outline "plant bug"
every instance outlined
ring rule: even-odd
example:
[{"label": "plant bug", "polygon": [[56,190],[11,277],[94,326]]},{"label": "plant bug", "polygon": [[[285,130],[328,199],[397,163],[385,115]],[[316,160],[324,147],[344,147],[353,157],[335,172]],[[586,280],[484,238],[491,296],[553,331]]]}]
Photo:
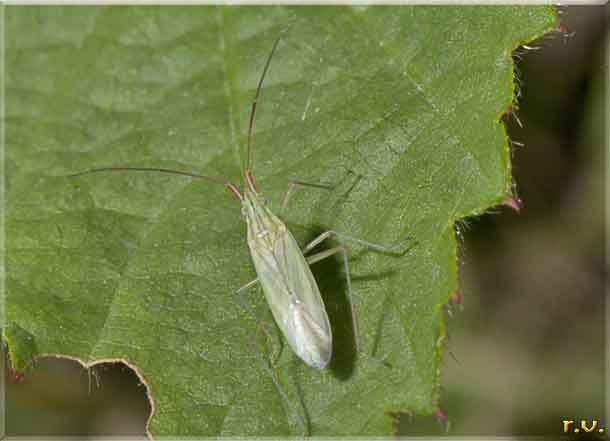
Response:
[{"label": "plant bug", "polygon": [[[281,32],[273,44],[265,64],[252,101],[246,143],[244,169],[244,184],[242,190],[229,181],[222,178],[163,168],[116,166],[93,168],[68,176],[73,177],[100,172],[119,171],[154,172],[188,177],[225,186],[241,203],[243,216],[247,226],[247,243],[258,278],[239,288],[238,293],[260,282],[275,321],[293,351],[309,366],[322,369],[328,365],[332,354],[332,333],[327,313],[316,282],[309,265],[338,253],[342,253],[346,278],[347,296],[352,315],[353,328],[357,350],[361,349],[354,305],[346,251],[344,246],[338,246],[312,255],[308,255],[318,244],[331,237],[344,238],[384,252],[390,248],[364,241],[333,231],[328,231],[318,236],[302,250],[284,223],[270,211],[265,200],[257,190],[251,170],[251,143],[257,103],[268,68],[282,36]],[[280,214],[284,209],[295,186],[300,185],[329,189],[329,186],[291,181],[281,203]]]}]

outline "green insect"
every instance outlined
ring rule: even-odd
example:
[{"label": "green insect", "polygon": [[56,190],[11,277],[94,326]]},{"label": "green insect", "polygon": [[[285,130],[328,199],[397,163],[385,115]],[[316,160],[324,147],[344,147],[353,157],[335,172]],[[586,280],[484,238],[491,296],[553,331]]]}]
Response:
[{"label": "green insect", "polygon": [[[387,247],[360,240],[334,231],[328,231],[318,236],[301,250],[297,242],[284,223],[270,211],[265,200],[257,190],[251,171],[251,141],[257,103],[270,62],[281,39],[281,33],[276,40],[267,59],[252,102],[247,135],[244,170],[245,183],[243,190],[225,179],[171,169],[115,166],[95,168],[70,175],[72,177],[107,171],[126,171],[155,172],[189,177],[225,186],[241,203],[243,216],[247,225],[247,241],[251,256],[258,278],[239,288],[239,292],[257,284],[261,285],[274,319],[293,351],[308,365],[314,368],[325,368],[332,357],[332,334],[328,316],[315,279],[309,265],[339,253],[342,254],[347,284],[347,297],[352,313],[353,330],[358,351],[361,347],[353,300],[348,261],[345,246],[339,246],[314,254],[309,253],[324,240],[334,237],[350,240],[380,251],[390,251],[395,247]],[[329,189],[327,186],[296,181],[291,181],[282,201],[280,214],[284,209],[295,186],[300,185]]]}]

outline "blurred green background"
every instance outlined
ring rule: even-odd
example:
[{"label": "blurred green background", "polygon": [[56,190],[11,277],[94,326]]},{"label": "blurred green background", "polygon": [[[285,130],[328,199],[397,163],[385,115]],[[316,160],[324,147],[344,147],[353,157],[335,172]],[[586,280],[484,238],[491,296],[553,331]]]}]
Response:
[{"label": "blurred green background", "polygon": [[[499,208],[484,216],[466,220],[457,227],[461,242],[460,276],[463,308],[453,308],[448,320],[449,337],[446,354],[443,375],[442,408],[451,421],[450,435],[474,436],[539,435],[561,435],[562,419],[598,418],[606,428],[608,390],[606,356],[608,350],[606,313],[607,293],[607,198],[605,177],[608,157],[603,141],[606,128],[608,6],[572,6],[561,9],[562,22],[568,34],[552,33],[529,45],[538,49],[516,51],[518,90],[517,117],[504,116],[513,144],[513,161],[516,190],[524,205],[521,213]],[[15,382],[10,370],[5,374],[7,435],[143,435],[150,408],[143,386],[129,368],[120,364],[102,364],[88,371],[75,362],[50,358],[40,359],[21,381]],[[401,416],[396,426],[401,435],[445,435],[445,427],[435,417]]]}]

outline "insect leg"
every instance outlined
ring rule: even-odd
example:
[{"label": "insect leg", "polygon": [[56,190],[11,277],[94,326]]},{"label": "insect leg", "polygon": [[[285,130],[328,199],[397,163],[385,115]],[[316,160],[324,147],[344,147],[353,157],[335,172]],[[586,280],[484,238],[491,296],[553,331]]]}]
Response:
[{"label": "insect leg", "polygon": [[235,294],[239,294],[244,291],[259,283],[259,279],[257,278],[253,280],[252,280],[236,290],[235,293]]},{"label": "insect leg", "polygon": [[[362,345],[357,316],[356,309],[353,299],[352,288],[347,252],[345,246],[341,245],[332,248],[309,256],[306,256],[309,252],[323,241],[333,237],[355,242],[361,245],[383,252],[392,252],[396,245],[389,247],[354,238],[354,237],[332,230],[330,230],[321,234],[306,245],[303,251],[307,261],[310,265],[340,252],[342,255],[346,277],[347,295],[352,317],[353,329],[356,345],[358,352],[362,352]],[[397,245],[401,245],[406,241],[401,241]],[[410,238],[405,239],[410,241]]]},{"label": "insect leg", "polygon": [[282,196],[282,201],[280,206],[279,215],[281,216],[295,188],[298,186],[310,187],[323,189],[330,190],[333,188],[329,185],[309,183],[293,179],[289,179],[289,183],[288,188],[283,197]]},{"label": "insect leg", "polygon": [[351,281],[351,277],[349,268],[347,252],[344,246],[338,246],[306,257],[307,261],[310,265],[334,255],[334,254],[341,253],[343,260],[347,290],[347,297],[350,308],[352,319],[353,330],[357,351],[362,353],[362,345],[355,305],[353,301]]},{"label": "insect leg", "polygon": [[[267,339],[273,347],[272,354],[272,358],[274,362],[278,359],[281,354],[282,346],[281,348],[281,343],[277,343],[277,337],[274,337],[272,334],[258,318],[254,318],[257,324],[257,332],[259,327],[261,328]],[[241,293],[251,287],[256,285],[259,281],[258,278],[251,281],[239,288],[235,291],[236,299],[241,309],[248,313],[252,312],[252,309],[250,305],[248,305],[241,295]]]},{"label": "insect leg", "polygon": [[309,426],[306,421],[306,420],[291,402],[283,388],[276,373],[266,358],[263,357],[261,352],[257,350],[259,359],[261,362],[265,370],[270,377],[278,393],[288,409],[290,413],[296,415],[299,424],[303,432],[303,436],[309,436]]},{"label": "insect leg", "polygon": [[306,254],[322,242],[327,239],[334,237],[340,240],[342,240],[354,242],[363,246],[380,252],[391,253],[399,253],[403,245],[412,239],[409,237],[395,244],[389,245],[383,245],[359,239],[349,235],[332,230],[330,230],[321,234],[312,241],[303,249],[303,253]]}]

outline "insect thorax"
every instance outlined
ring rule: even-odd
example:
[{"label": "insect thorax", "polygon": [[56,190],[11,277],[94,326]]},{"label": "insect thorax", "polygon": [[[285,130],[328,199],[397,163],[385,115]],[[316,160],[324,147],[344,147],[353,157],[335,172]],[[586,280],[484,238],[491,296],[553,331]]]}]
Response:
[{"label": "insect thorax", "polygon": [[248,241],[251,245],[254,241],[259,246],[268,247],[272,249],[278,234],[285,230],[285,226],[267,207],[264,198],[258,194],[246,189],[244,194],[244,198],[242,202],[242,212],[247,224]]}]

